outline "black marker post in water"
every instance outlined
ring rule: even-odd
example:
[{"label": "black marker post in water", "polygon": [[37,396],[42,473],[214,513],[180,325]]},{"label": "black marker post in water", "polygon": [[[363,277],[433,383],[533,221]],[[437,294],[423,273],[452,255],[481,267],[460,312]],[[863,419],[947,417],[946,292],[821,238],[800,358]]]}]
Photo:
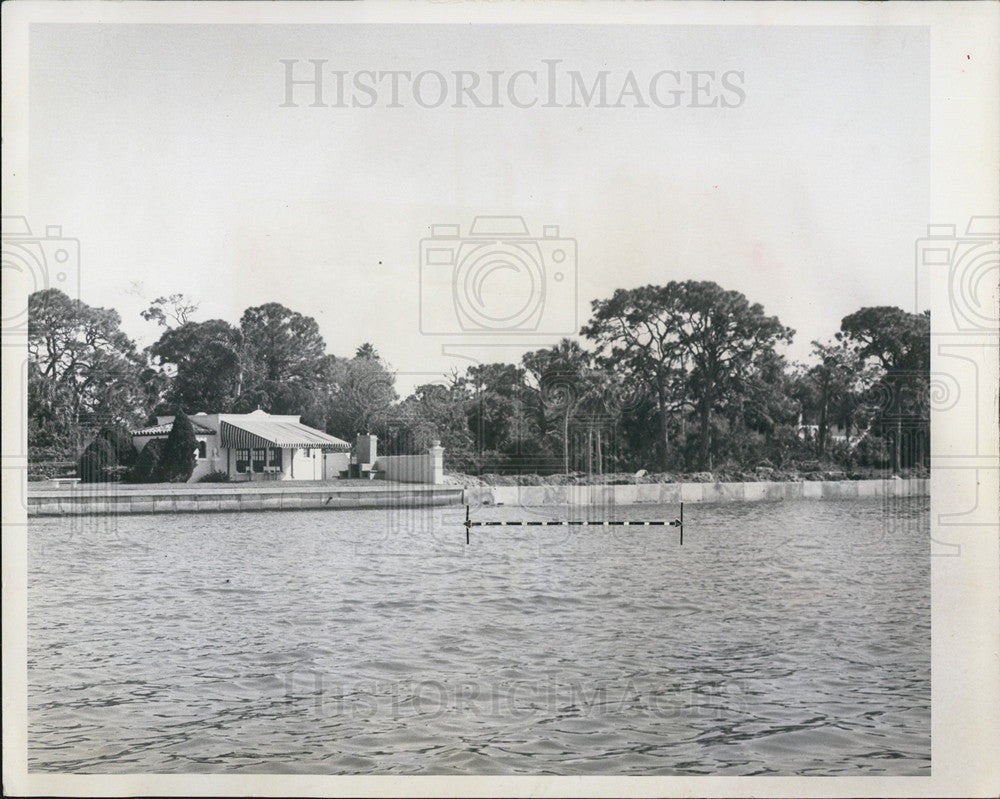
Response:
[{"label": "black marker post in water", "polygon": [[466,544],[470,544],[470,531],[472,527],[491,527],[502,526],[506,527],[521,526],[641,526],[645,527],[654,526],[671,526],[678,527],[680,535],[679,543],[683,546],[683,503],[680,503],[680,517],[671,521],[630,521],[626,520],[614,521],[561,520],[539,521],[474,521],[470,519],[470,507],[466,504],[466,518],[464,524],[466,531]]}]

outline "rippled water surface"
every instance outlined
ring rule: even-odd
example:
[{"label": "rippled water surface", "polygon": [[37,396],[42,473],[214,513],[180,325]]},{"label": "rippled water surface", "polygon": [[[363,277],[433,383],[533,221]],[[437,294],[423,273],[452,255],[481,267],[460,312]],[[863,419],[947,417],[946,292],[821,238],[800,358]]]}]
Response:
[{"label": "rippled water surface", "polygon": [[[684,546],[672,528],[476,528],[467,547],[460,508],[405,511],[329,511],[34,520],[29,529],[29,769],[80,772],[237,772],[505,774],[752,774],[909,775],[930,773],[930,644],[928,500],[811,501],[686,506]],[[559,518],[563,510],[475,509],[480,519]],[[635,506],[616,510],[619,519],[674,518],[677,507]]]}]

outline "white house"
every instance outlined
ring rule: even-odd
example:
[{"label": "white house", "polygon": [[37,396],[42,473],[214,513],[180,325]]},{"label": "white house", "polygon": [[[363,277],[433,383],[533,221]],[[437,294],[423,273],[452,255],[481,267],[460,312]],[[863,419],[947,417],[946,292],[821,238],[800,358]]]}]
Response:
[{"label": "white house", "polygon": [[[301,423],[299,415],[274,415],[258,410],[248,414],[196,414],[189,416],[198,444],[196,468],[188,482],[195,482],[212,471],[226,472],[232,481],[278,480],[333,480],[349,469],[352,446],[347,442]],[[151,439],[167,437],[173,424],[174,416],[157,416],[157,425],[131,432],[133,443],[140,452]]]}]

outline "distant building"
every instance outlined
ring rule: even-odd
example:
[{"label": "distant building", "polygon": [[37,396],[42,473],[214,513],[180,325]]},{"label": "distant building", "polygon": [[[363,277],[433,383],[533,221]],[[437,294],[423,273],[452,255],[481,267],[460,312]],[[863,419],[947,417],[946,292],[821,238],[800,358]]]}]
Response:
[{"label": "distant building", "polygon": [[[837,443],[847,443],[853,446],[857,440],[857,436],[848,436],[844,427],[839,424],[830,424],[827,428],[827,441]],[[819,424],[803,424],[799,423],[797,430],[798,437],[803,440],[812,441],[817,441],[819,436]]]},{"label": "distant building", "polygon": [[[218,471],[227,473],[232,481],[279,480],[327,480],[337,478],[350,469],[351,445],[347,442],[301,423],[299,415],[274,415],[258,410],[248,414],[196,414],[189,416],[198,443],[196,468],[188,482],[195,482],[208,473]],[[157,416],[157,425],[131,432],[133,443],[140,452],[154,438],[166,439],[174,421],[174,416]]]}]

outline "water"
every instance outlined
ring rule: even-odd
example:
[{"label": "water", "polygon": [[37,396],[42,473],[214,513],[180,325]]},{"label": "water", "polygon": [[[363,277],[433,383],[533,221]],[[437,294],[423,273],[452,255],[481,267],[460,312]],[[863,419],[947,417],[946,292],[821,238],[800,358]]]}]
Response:
[{"label": "water", "polygon": [[[930,603],[928,499],[813,501],[687,506],[684,547],[673,528],[475,528],[466,547],[461,509],[296,512],[34,520],[29,531],[29,768],[34,771],[101,773],[149,772],[367,774],[697,774],[930,775]],[[474,510],[481,519],[558,518],[559,513],[503,507]],[[614,511],[620,519],[674,518],[677,507],[635,506]]]}]

